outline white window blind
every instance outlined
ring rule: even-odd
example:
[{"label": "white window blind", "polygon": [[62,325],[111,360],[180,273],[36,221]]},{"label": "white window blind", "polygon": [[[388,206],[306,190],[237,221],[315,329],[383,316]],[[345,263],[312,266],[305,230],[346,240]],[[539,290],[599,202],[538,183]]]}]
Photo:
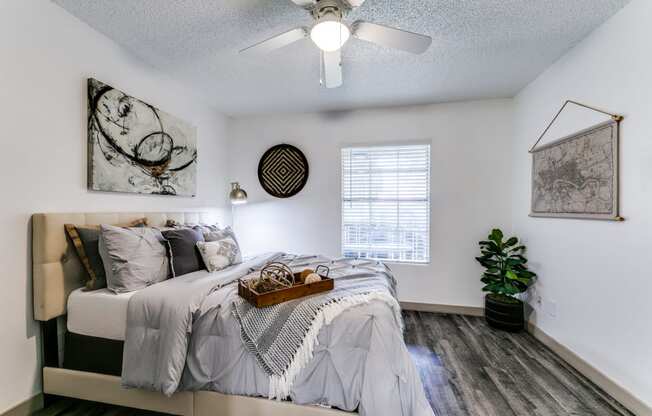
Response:
[{"label": "white window blind", "polygon": [[342,164],[342,249],[344,257],[357,257],[378,259],[397,262],[428,263],[430,259],[429,247],[430,213],[430,145],[404,145],[400,146],[359,147],[343,148],[341,152]]}]

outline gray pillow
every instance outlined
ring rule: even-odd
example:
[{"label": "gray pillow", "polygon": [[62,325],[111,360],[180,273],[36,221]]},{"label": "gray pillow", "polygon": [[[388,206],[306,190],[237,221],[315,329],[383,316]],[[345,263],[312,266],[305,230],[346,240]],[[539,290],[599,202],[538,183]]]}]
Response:
[{"label": "gray pillow", "polygon": [[171,277],[176,277],[204,269],[204,264],[201,256],[196,246],[197,241],[204,241],[202,233],[192,228],[175,228],[175,229],[163,231],[163,236],[169,244],[170,250],[171,272]]},{"label": "gray pillow", "polygon": [[[86,279],[85,290],[95,290],[107,287],[105,269],[99,251],[100,226],[78,226],[71,224],[65,224],[64,227],[86,272]],[[148,224],[146,218],[141,218],[120,226],[129,227],[144,227]]]},{"label": "gray pillow", "polygon": [[166,242],[160,231],[150,228],[124,228],[107,225],[101,225],[101,230],[99,242],[99,251],[104,265],[107,283],[107,287],[115,293],[123,293],[138,290],[167,279],[169,266],[167,255]]}]

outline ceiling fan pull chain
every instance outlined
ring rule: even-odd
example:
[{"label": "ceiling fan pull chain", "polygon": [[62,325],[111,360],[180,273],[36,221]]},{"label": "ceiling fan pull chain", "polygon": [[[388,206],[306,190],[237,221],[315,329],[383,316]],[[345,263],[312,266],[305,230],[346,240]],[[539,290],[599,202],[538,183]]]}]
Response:
[{"label": "ceiling fan pull chain", "polygon": [[322,51],[320,51],[320,66],[319,64],[320,70],[320,85],[324,86],[325,82],[324,77],[324,68],[325,64],[324,59],[324,52]]}]

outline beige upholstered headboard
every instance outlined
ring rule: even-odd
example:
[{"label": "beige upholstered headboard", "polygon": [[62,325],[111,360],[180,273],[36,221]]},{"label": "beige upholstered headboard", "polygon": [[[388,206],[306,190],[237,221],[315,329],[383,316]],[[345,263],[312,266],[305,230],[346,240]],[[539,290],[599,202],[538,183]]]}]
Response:
[{"label": "beige upholstered headboard", "polygon": [[164,226],[167,220],[174,220],[181,223],[218,223],[219,211],[200,211],[196,212],[154,213],[67,213],[33,214],[33,292],[34,314],[36,320],[45,321],[66,314],[67,300],[69,294],[77,288],[83,286],[83,268],[65,234],[64,224],[87,225],[112,224],[124,224],[143,217],[147,218],[149,226]]}]

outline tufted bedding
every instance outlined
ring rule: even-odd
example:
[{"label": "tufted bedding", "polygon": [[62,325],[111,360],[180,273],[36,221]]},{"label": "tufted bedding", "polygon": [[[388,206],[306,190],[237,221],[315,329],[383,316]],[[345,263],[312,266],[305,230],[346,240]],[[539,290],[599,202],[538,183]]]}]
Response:
[{"label": "tufted bedding", "polygon": [[[255,258],[217,273],[197,272],[165,281],[137,292],[129,301],[122,378],[124,387],[143,388],[170,394],[178,390],[207,390],[230,394],[269,397],[270,377],[261,367],[252,353],[247,350],[241,338],[241,329],[233,313],[233,303],[237,298],[236,281],[252,268],[265,263],[275,254]],[[419,376],[404,343],[400,327],[391,308],[384,302],[374,300],[345,310],[319,331],[313,356],[297,375],[288,396],[296,404],[320,404],[366,415],[383,416],[432,416],[433,412],[425,396]]]}]

